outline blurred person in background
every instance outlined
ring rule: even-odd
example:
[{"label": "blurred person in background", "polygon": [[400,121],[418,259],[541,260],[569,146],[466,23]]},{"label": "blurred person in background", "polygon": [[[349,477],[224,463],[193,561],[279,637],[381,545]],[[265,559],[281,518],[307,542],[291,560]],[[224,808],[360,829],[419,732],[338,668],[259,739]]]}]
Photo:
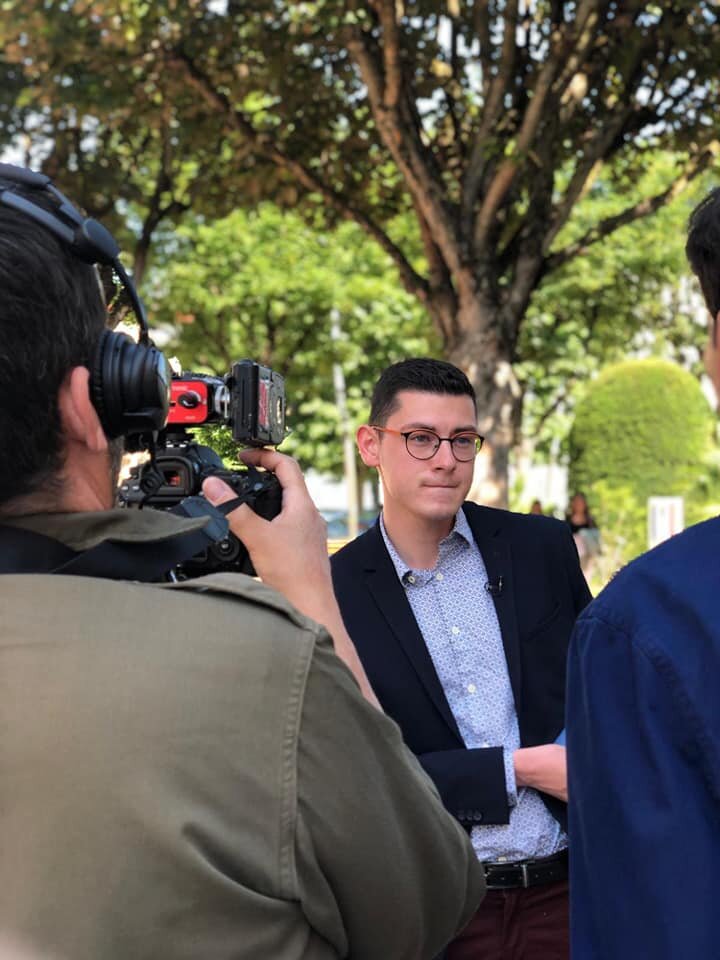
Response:
[{"label": "blurred person in background", "polygon": [[585,493],[577,492],[571,497],[566,514],[566,520],[574,537],[582,568],[587,579],[591,576],[596,559],[601,549],[600,531],[595,520],[590,511]]}]

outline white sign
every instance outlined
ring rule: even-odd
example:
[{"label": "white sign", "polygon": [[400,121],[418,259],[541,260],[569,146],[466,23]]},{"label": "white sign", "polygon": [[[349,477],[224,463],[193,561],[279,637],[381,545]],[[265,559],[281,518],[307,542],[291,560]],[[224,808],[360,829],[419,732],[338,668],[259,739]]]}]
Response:
[{"label": "white sign", "polygon": [[648,548],[651,549],[684,529],[684,501],[682,497],[676,496],[653,496],[648,499]]}]

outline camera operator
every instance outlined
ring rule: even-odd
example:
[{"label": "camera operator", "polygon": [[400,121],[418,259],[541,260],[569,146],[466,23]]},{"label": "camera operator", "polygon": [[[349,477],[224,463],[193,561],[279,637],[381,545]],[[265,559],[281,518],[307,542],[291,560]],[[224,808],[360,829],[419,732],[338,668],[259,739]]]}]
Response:
[{"label": "camera operator", "polygon": [[[270,522],[243,505],[229,515],[231,529],[244,543],[263,582],[229,572],[177,583],[144,582],[145,560],[167,555],[206,524],[157,511],[113,509],[123,431],[117,426],[162,417],[164,360],[149,344],[123,343],[105,329],[106,311],[93,262],[112,262],[123,279],[108,233],[80,216],[44,178],[0,164],[0,440],[4,454],[0,468],[0,677],[0,939],[56,960],[172,960],[176,958],[280,960],[418,960],[432,957],[472,916],[483,893],[482,873],[466,834],[447,813],[390,720],[361,696],[375,701],[344,628],[332,591],[323,526],[294,461],[270,450],[246,452],[245,460],[274,471],[282,487],[282,511]],[[234,492],[216,477],[205,481],[206,496],[217,505],[234,498]],[[130,573],[107,567],[131,560]]]}]

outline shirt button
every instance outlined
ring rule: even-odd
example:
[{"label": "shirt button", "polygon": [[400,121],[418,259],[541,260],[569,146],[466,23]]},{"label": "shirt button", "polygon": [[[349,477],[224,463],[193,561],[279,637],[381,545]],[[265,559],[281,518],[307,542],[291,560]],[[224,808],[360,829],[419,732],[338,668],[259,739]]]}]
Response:
[{"label": "shirt button", "polygon": [[445,578],[444,577],[442,573],[438,573],[434,576],[437,581],[441,581]]},{"label": "shirt button", "polygon": [[453,626],[451,631],[453,635],[458,635],[460,634],[460,630],[457,626]]},{"label": "shirt button", "polygon": [[407,580],[409,583],[414,584],[416,578],[412,575],[408,575]]},{"label": "shirt button", "polygon": [[474,694],[476,691],[476,686],[474,683],[470,683],[469,685],[468,683],[467,689],[469,693]]}]

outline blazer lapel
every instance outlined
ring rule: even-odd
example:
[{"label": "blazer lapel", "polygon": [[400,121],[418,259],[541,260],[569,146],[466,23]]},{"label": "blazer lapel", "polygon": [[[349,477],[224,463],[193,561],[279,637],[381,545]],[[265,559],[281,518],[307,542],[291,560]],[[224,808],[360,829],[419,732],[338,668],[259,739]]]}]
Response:
[{"label": "blazer lapel", "polygon": [[434,667],[433,663],[406,596],[386,548],[378,522],[366,535],[367,548],[363,573],[367,588],[394,637],[403,649],[425,690],[447,724],[456,735],[460,744],[464,744]]},{"label": "blazer lapel", "polygon": [[513,578],[512,545],[502,522],[501,513],[475,505],[466,504],[463,508],[486,567],[489,584],[493,585],[492,595],[500,627],[502,639],[516,711],[519,715],[521,705],[521,663],[516,612],[516,602]]}]

